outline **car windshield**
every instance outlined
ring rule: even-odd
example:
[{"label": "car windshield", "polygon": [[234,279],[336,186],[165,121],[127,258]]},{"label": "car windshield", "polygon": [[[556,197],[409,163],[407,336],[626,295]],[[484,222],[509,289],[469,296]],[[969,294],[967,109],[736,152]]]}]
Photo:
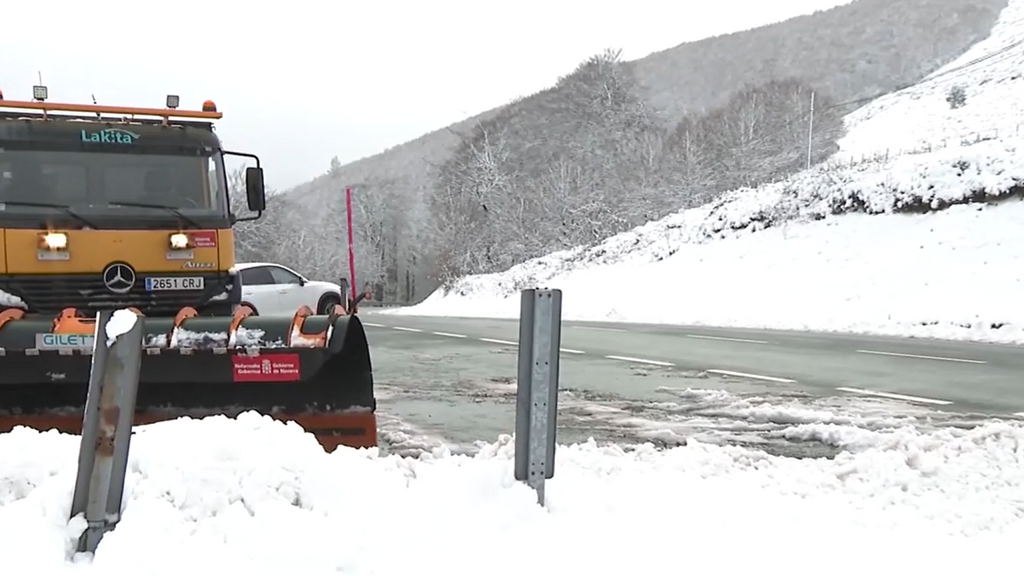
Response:
[{"label": "car windshield", "polygon": [[12,150],[0,148],[0,211],[12,216],[28,211],[39,212],[41,203],[68,207],[83,215],[136,213],[147,218],[175,218],[176,211],[181,215],[221,215],[227,213],[226,195],[222,185],[223,166],[219,154],[205,150],[179,153],[121,153],[76,151]]}]

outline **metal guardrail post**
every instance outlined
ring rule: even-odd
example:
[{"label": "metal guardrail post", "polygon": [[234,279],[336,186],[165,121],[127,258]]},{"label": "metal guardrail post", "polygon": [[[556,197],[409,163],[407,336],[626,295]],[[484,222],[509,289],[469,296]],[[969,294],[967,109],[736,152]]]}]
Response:
[{"label": "metal guardrail post", "polygon": [[514,468],[516,480],[525,482],[537,492],[538,503],[543,506],[545,497],[545,480],[553,477],[554,471],[557,422],[557,401],[559,374],[562,290],[529,289],[522,292],[518,357],[518,374],[516,416],[515,461]]},{"label": "metal guardrail post", "polygon": [[71,518],[83,513],[88,524],[78,543],[78,551],[94,553],[104,533],[113,529],[119,521],[138,386],[142,352],[143,330],[141,319],[126,333],[119,335],[109,347],[105,329],[113,315],[112,311],[103,311],[98,314],[94,336],[92,363],[84,412],[78,471],[71,510]]}]

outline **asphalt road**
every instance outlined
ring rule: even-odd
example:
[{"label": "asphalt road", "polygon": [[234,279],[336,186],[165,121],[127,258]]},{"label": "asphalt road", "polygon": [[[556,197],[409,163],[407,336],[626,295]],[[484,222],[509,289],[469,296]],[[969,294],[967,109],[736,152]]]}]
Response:
[{"label": "asphalt road", "polygon": [[[927,409],[976,417],[1024,415],[1024,347],[963,342],[844,334],[609,323],[564,322],[562,340],[560,441],[577,441],[595,435],[611,441],[657,439],[658,434],[637,434],[636,429],[654,430],[637,422],[693,422],[695,414],[707,425],[708,405],[680,410],[678,406],[696,398],[687,389],[720,390],[743,397],[830,407],[857,401],[878,411],[898,407],[902,410]],[[514,420],[517,320],[402,316],[364,312],[363,316],[385,412],[420,431],[456,443],[489,440],[509,431]],[[691,428],[682,427],[676,437],[683,438]],[[671,397],[671,407],[656,413]],[[715,426],[722,428],[725,414]]]}]

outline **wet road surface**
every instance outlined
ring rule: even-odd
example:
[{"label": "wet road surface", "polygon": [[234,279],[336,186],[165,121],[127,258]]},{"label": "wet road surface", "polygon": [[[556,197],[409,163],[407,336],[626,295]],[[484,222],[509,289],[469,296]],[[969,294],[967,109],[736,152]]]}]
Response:
[{"label": "wet road surface", "polygon": [[[1018,376],[1024,371],[1024,347],[851,335],[642,325],[573,323],[563,324],[558,441],[563,444],[588,440],[629,445],[647,441],[668,447],[692,440],[753,446],[774,453],[805,457],[832,456],[844,446],[827,429],[890,430],[895,427],[970,426],[993,417],[1017,418],[1014,414],[1024,411],[1024,385]],[[456,451],[472,452],[477,442],[491,442],[514,428],[517,322],[513,320],[419,317],[363,313],[378,386],[382,438],[392,451],[414,453],[444,444]]]}]

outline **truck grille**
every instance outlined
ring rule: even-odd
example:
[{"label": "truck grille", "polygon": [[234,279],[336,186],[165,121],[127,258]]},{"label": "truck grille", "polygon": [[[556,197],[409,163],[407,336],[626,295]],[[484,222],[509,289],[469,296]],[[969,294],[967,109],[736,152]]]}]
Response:
[{"label": "truck grille", "polygon": [[176,290],[145,292],[145,281],[147,277],[171,277],[174,273],[138,274],[134,286],[125,294],[112,293],[105,285],[101,273],[83,274],[37,275],[0,275],[0,290],[21,298],[32,312],[43,314],[56,314],[65,308],[73,307],[83,311],[135,307],[148,316],[174,316],[183,306],[200,307],[211,299],[230,290],[233,277],[226,272],[180,274],[191,277],[200,276],[204,278],[204,290]]}]

